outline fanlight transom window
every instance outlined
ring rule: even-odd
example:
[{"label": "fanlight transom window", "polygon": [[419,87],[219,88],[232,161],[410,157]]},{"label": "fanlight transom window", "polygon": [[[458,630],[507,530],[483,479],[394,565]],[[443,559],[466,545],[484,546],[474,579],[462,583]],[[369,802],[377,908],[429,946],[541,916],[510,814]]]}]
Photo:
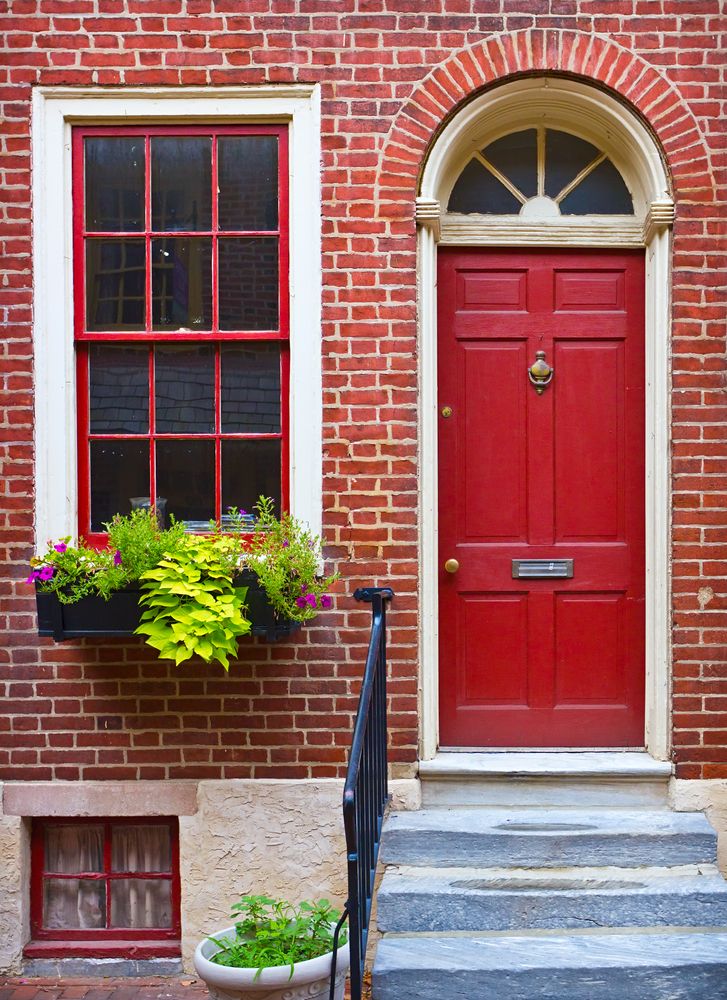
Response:
[{"label": "fanlight transom window", "polygon": [[633,199],[621,175],[605,152],[581,138],[566,132],[541,126],[511,133],[501,137],[474,154],[462,171],[451,192],[448,207],[450,213],[472,213],[492,215],[519,215],[532,218],[554,218],[559,216],[610,215],[634,215]]}]

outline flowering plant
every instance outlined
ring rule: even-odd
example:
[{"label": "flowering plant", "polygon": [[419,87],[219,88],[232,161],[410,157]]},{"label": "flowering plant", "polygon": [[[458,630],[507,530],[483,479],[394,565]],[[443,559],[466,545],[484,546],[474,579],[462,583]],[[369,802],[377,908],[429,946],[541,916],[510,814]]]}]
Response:
[{"label": "flowering plant", "polygon": [[261,496],[255,506],[254,532],[243,545],[243,557],[245,564],[255,572],[277,615],[298,622],[307,621],[315,617],[318,611],[332,607],[332,598],[327,592],[338,576],[320,577],[319,570],[322,560],[321,539],[310,532],[303,524],[288,513],[283,513],[280,518],[275,517],[272,499]]}]

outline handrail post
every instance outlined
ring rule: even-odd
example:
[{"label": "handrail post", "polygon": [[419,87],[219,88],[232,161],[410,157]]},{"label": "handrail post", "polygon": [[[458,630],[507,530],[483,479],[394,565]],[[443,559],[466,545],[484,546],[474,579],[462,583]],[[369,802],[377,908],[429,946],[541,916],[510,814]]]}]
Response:
[{"label": "handrail post", "polygon": [[[371,633],[354,728],[343,797],[343,812],[348,868],[348,899],[346,904],[349,920],[349,941],[351,957],[351,1000],[361,1000],[362,984],[371,909],[384,813],[388,800],[388,747],[386,680],[387,669],[386,650],[386,604],[395,596],[391,587],[371,587],[357,588],[353,596],[358,601],[372,604]],[[335,982],[331,980],[330,999],[334,998]]]}]

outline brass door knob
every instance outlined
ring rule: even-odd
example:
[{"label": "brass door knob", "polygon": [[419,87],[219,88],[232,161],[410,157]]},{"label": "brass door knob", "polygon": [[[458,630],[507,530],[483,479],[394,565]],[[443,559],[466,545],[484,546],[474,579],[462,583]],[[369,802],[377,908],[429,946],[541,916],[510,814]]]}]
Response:
[{"label": "brass door knob", "polygon": [[446,572],[452,574],[456,573],[459,569],[459,561],[453,558],[451,558],[445,561],[444,568]]}]

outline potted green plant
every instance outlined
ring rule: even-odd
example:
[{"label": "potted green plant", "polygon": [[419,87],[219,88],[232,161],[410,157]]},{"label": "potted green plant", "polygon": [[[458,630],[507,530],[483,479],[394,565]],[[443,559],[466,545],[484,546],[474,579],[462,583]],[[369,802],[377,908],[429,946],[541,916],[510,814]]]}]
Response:
[{"label": "potted green plant", "polygon": [[[325,899],[315,903],[305,902],[296,907],[285,901],[277,901],[264,896],[245,896],[231,908],[233,925],[208,937],[198,945],[194,955],[195,970],[217,1000],[329,1000],[335,926],[340,916]],[[335,1000],[343,1000],[346,979],[350,961],[346,932],[342,929],[336,954]]]},{"label": "potted green plant", "polygon": [[48,544],[46,552],[32,559],[28,582],[35,584],[39,633],[60,640],[84,636],[128,636],[140,633],[161,656],[180,663],[196,655],[227,667],[241,637],[250,634],[272,641],[289,634],[333,603],[327,591],[336,577],[320,578],[321,541],[288,513],[276,519],[269,499],[261,497],[254,515],[231,508],[221,524],[210,524],[204,534],[189,533],[179,522],[162,531],[153,510],[139,509],[126,516],[117,515],[107,526],[108,546],[99,550],[67,538]]}]

